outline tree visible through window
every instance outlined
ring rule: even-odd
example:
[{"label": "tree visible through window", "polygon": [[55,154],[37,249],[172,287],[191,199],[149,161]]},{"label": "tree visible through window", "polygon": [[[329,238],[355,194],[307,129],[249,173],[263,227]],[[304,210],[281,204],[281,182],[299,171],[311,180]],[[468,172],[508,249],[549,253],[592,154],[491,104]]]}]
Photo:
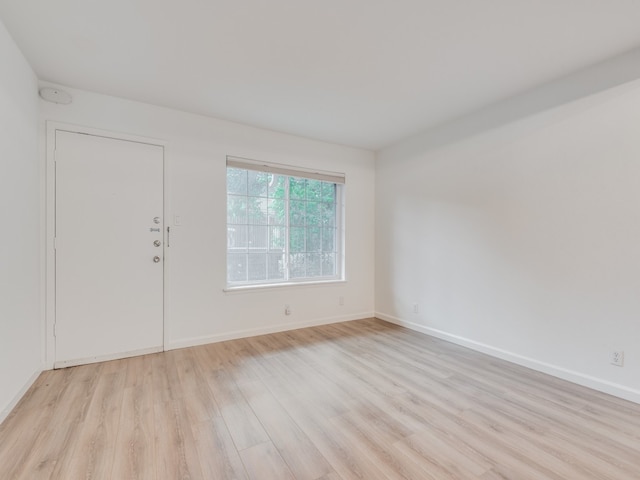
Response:
[{"label": "tree visible through window", "polygon": [[340,249],[342,242],[339,221],[339,202],[342,185],[328,181],[227,166],[227,285],[264,284],[311,280],[338,279],[341,273]]}]

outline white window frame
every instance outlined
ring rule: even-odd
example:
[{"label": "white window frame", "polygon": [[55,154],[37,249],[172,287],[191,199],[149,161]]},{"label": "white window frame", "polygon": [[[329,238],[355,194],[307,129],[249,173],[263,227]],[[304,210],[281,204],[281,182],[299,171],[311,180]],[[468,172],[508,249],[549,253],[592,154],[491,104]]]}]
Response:
[{"label": "white window frame", "polygon": [[[226,168],[234,168],[274,174],[291,177],[319,180],[336,184],[336,216],[335,221],[336,227],[335,268],[336,274],[332,276],[324,276],[297,278],[291,279],[289,269],[289,240],[290,236],[289,215],[290,202],[289,193],[289,181],[286,182],[285,211],[287,237],[285,243],[283,255],[286,263],[284,279],[280,280],[267,279],[253,282],[230,282],[227,274],[225,291],[244,290],[296,285],[325,284],[345,281],[345,240],[344,207],[346,177],[344,173],[308,169],[282,164],[270,163],[234,156],[227,156]],[[228,263],[228,244],[225,258]],[[228,199],[228,189],[224,195]]]}]

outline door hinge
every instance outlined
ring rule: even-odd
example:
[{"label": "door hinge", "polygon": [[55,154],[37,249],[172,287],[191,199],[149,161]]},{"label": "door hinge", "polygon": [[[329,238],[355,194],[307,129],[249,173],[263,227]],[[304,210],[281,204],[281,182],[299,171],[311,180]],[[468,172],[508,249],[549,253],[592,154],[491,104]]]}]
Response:
[{"label": "door hinge", "polygon": [[53,336],[56,337],[57,337],[57,323],[54,323],[53,326]]},{"label": "door hinge", "polygon": [[170,226],[167,226],[167,240],[166,245],[168,249],[170,246]]},{"label": "door hinge", "polygon": [[53,242],[53,247],[55,251],[57,248],[57,237],[54,237]]}]

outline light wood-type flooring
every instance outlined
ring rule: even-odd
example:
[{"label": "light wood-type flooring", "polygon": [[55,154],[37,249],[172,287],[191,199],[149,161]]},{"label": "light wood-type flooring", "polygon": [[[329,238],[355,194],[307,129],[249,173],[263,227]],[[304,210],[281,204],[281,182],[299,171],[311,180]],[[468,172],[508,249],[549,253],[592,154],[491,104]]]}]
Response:
[{"label": "light wood-type flooring", "polygon": [[618,399],[377,320],[371,319],[232,341],[43,373],[0,428],[0,479],[153,479],[364,480],[387,479],[562,479],[640,479],[640,405]]}]

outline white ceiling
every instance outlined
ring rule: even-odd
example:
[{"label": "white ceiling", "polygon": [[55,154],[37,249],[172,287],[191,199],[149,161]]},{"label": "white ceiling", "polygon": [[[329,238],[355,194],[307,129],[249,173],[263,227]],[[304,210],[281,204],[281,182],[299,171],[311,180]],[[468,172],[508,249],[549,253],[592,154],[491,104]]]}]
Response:
[{"label": "white ceiling", "polygon": [[640,45],[640,0],[108,0],[0,0],[0,17],[41,80],[342,144],[377,150],[399,140]]}]

